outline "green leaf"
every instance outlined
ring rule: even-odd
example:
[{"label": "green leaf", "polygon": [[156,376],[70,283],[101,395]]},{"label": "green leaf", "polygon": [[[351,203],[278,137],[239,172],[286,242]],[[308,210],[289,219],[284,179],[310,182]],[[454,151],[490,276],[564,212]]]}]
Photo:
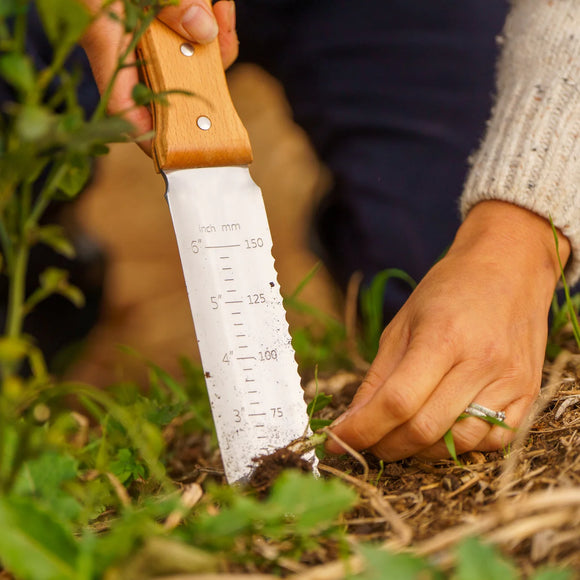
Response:
[{"label": "green leaf", "polygon": [[75,563],[78,556],[78,547],[73,536],[53,514],[41,507],[32,498],[0,497],[0,559],[5,568],[21,580],[76,580]]},{"label": "green leaf", "polygon": [[320,419],[314,418],[310,420],[310,427],[312,431],[318,431],[318,430],[328,426],[332,423],[332,420]]},{"label": "green leaf", "polygon": [[136,105],[142,106],[143,105],[147,105],[154,101],[155,96],[152,90],[143,83],[137,83],[133,88],[131,96]]},{"label": "green leaf", "polygon": [[80,308],[84,305],[84,296],[81,290],[68,282],[68,271],[57,268],[48,268],[39,276],[40,287],[35,290],[28,298],[24,306],[25,313],[29,313],[41,302],[53,294],[58,294],[63,296],[69,300],[76,306]]},{"label": "green leaf", "polygon": [[311,475],[302,473],[295,470],[290,470],[283,473],[274,485],[268,502],[271,507],[275,506],[282,513],[287,515],[291,514],[294,532],[300,535],[314,533],[331,525],[338,516],[352,507],[356,500],[355,492],[338,480],[328,480],[316,479]]},{"label": "green leaf", "polygon": [[37,458],[27,461],[23,466],[15,485],[14,492],[19,495],[33,496],[45,501],[47,505],[67,519],[76,518],[81,511],[81,507],[75,499],[67,492],[62,487],[65,482],[76,479],[78,471],[77,461],[68,455],[49,451]]},{"label": "green leaf", "polygon": [[332,400],[332,395],[328,395],[324,393],[317,393],[314,399],[308,404],[307,408],[307,412],[309,416],[320,411],[328,406]]},{"label": "green leaf", "polygon": [[91,175],[92,163],[90,158],[84,155],[73,155],[69,160],[68,165],[68,169],[60,181],[58,185],[60,192],[64,194],[65,198],[71,199],[77,196],[83,189],[87,183]]},{"label": "green leaf", "polygon": [[54,119],[49,110],[44,107],[33,105],[26,105],[20,108],[16,121],[15,129],[20,138],[24,141],[29,142],[40,141],[48,136],[54,126]]},{"label": "green leaf", "polygon": [[11,365],[18,362],[26,357],[31,347],[30,343],[24,339],[16,338],[0,337],[0,363]]},{"label": "green leaf", "polygon": [[395,268],[391,268],[380,272],[375,276],[368,287],[361,289],[360,296],[361,315],[363,320],[365,356],[370,360],[374,359],[378,351],[379,342],[384,326],[384,293],[388,282],[393,279],[397,279],[407,283],[412,290],[416,287],[416,283],[405,271]]},{"label": "green leaf", "polygon": [[120,117],[113,116],[97,119],[78,127],[69,137],[67,142],[70,150],[74,150],[86,155],[95,145],[100,145],[104,142],[114,142],[127,141],[127,136],[135,129],[131,123]]},{"label": "green leaf", "polygon": [[33,234],[39,242],[43,243],[50,247],[59,254],[69,258],[74,258],[76,253],[73,245],[67,238],[63,227],[58,225],[46,225],[44,226],[39,226],[33,233]]},{"label": "green leaf", "polygon": [[124,484],[128,484],[137,479],[146,477],[147,473],[146,467],[140,462],[134,450],[126,448],[123,448],[118,451],[116,458],[110,465],[109,468],[114,475]]},{"label": "green leaf", "polygon": [[457,456],[454,439],[453,434],[451,428],[444,434],[443,439],[448,451],[454,462],[458,466],[462,466]]},{"label": "green leaf", "polygon": [[364,571],[356,576],[357,579],[372,580],[382,580],[388,578],[388,580],[409,580],[419,578],[426,580],[444,579],[443,574],[437,571],[424,560],[410,554],[393,554],[379,548],[365,545],[360,545],[357,549],[361,554],[365,562],[366,566]]},{"label": "green leaf", "polygon": [[40,282],[42,290],[48,295],[54,293],[59,294],[69,299],[75,306],[80,307],[84,306],[84,297],[82,293],[79,289],[68,282],[68,277],[69,273],[65,270],[57,268],[47,268],[40,276]]},{"label": "green leaf", "polygon": [[59,50],[66,52],[75,44],[76,44],[91,21],[91,16],[86,7],[80,2],[76,0],[36,0],[36,5],[43,23],[44,30],[52,45]]},{"label": "green leaf", "polygon": [[253,497],[243,496],[233,488],[221,488],[213,493],[221,503],[221,509],[218,515],[202,514],[190,524],[191,539],[208,546],[228,549],[239,539],[259,533],[272,539],[290,538],[295,541],[305,538],[310,538],[312,534],[325,532],[334,526],[338,516],[352,507],[356,501],[356,493],[338,480],[325,481],[295,470],[287,470],[275,483],[267,500],[261,503]]},{"label": "green leaf", "polygon": [[456,571],[456,580],[515,580],[517,576],[512,566],[506,562],[497,550],[491,546],[484,544],[476,538],[467,538],[458,546],[458,561]]},{"label": "green leaf", "polygon": [[35,82],[35,72],[31,60],[27,55],[16,53],[8,53],[0,56],[0,76],[2,77],[20,93],[25,94],[29,92],[33,89]]},{"label": "green leaf", "polygon": [[3,0],[0,3],[0,17],[4,17],[11,16],[21,13],[25,10],[25,6],[21,3],[16,0]]},{"label": "green leaf", "polygon": [[564,289],[566,305],[577,346],[580,347],[580,322],[578,321],[578,317],[574,308],[574,304],[571,296],[570,291],[565,275],[564,270],[559,251],[559,246],[558,233],[550,215],[550,222],[553,234],[555,244],[556,252],[558,259],[562,284]]}]

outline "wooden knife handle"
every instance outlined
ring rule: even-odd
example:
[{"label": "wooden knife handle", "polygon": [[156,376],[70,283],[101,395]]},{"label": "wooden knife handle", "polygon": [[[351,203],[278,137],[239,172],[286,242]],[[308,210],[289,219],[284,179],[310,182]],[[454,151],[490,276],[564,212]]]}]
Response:
[{"label": "wooden knife handle", "polygon": [[[166,103],[153,103],[152,112],[156,132],[153,141],[153,153],[157,170],[163,170],[218,166],[245,165],[252,161],[251,147],[247,133],[235,110],[228,90],[217,39],[208,45],[193,44],[184,39],[156,18],[145,32],[137,49],[146,83],[156,93],[175,90],[186,91],[191,94],[176,93],[168,95]],[[192,47],[193,55],[188,55]]]}]

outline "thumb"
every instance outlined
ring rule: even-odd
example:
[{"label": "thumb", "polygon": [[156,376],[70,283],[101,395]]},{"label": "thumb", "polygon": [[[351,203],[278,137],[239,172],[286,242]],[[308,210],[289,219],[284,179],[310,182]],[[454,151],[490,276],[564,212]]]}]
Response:
[{"label": "thumb", "polygon": [[159,15],[159,19],[176,32],[185,38],[197,43],[206,44],[214,40],[217,36],[219,31],[218,24],[211,8],[210,3],[204,0],[182,0],[178,5],[172,6],[168,6],[161,11]]}]

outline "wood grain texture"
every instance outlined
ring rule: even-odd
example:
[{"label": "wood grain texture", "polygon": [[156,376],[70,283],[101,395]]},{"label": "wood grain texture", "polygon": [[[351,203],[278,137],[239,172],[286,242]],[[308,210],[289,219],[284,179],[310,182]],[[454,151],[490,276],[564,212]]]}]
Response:
[{"label": "wood grain texture", "polygon": [[[138,49],[146,82],[154,92],[184,91],[190,94],[176,93],[168,95],[166,104],[154,103],[152,110],[156,132],[153,142],[154,156],[157,170],[164,170],[219,166],[246,165],[252,161],[251,145],[246,131],[234,107],[228,89],[217,39],[208,45],[193,45],[195,53],[191,56],[182,55],[181,47],[186,41],[159,20],[155,20],[145,33]],[[201,130],[196,121],[201,117],[208,117],[211,122],[210,130]]]}]

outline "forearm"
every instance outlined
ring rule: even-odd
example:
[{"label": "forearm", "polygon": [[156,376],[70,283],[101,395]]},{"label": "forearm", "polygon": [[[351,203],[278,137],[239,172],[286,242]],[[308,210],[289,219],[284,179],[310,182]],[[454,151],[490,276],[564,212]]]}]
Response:
[{"label": "forearm", "polygon": [[517,0],[507,21],[503,39],[504,45],[498,73],[498,96],[485,138],[480,149],[473,158],[473,166],[467,180],[461,202],[462,215],[466,216],[474,205],[483,200],[499,200],[509,202],[546,218],[551,217],[557,227],[570,242],[572,254],[567,273],[570,281],[576,281],[580,275],[580,92],[577,87],[580,82],[580,3],[575,0],[565,0],[555,3],[544,0]]}]

